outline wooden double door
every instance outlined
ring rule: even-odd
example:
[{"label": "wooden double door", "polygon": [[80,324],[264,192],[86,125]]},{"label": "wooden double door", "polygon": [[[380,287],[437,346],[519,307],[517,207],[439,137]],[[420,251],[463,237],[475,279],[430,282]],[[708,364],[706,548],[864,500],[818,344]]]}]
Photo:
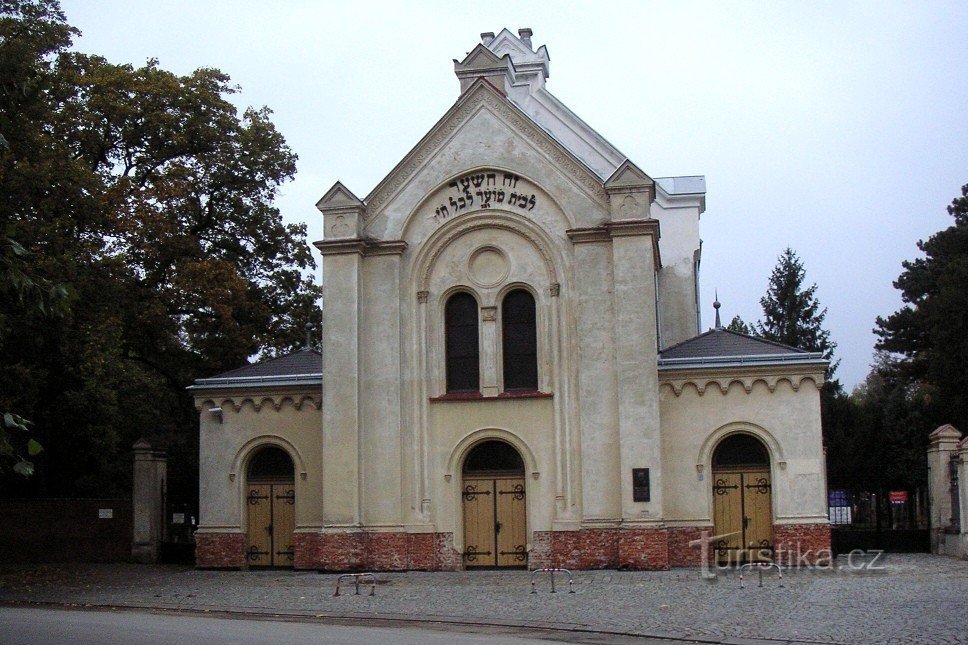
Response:
[{"label": "wooden double door", "polygon": [[295,522],[295,487],[292,481],[287,482],[253,482],[248,485],[246,498],[247,516],[247,559],[250,567],[293,567],[294,555],[293,537]]},{"label": "wooden double door", "polygon": [[524,476],[520,475],[475,475],[471,477],[464,475],[462,492],[462,505],[464,525],[464,547],[463,559],[465,567],[527,567],[526,489]]},{"label": "wooden double door", "polygon": [[713,470],[713,483],[714,532],[717,539],[715,544],[717,559],[720,563],[732,563],[768,561],[773,557],[772,488],[769,468],[732,468],[728,470]]}]

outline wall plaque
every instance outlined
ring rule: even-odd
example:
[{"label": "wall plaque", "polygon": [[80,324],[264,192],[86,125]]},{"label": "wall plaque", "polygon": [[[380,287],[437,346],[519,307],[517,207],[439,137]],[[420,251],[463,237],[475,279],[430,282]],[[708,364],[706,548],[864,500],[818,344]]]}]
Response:
[{"label": "wall plaque", "polygon": [[646,502],[650,501],[650,493],[649,468],[632,468],[633,490],[633,502]]}]

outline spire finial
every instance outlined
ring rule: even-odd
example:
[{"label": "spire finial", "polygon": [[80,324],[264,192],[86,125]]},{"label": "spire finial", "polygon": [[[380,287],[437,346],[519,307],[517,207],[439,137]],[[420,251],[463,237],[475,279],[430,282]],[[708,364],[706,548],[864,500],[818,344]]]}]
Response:
[{"label": "spire finial", "polygon": [[306,337],[305,338],[305,349],[311,349],[312,345],[312,335],[313,325],[311,322],[307,322],[305,326]]},{"label": "spire finial", "polygon": [[718,290],[716,290],[713,306],[715,310],[715,329],[722,329],[720,314],[720,310],[721,304],[718,299]]}]

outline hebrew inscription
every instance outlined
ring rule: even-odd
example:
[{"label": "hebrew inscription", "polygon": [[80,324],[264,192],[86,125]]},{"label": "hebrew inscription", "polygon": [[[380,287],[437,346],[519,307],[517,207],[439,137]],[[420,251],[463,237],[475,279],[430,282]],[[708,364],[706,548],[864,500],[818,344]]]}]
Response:
[{"label": "hebrew inscription", "polygon": [[511,173],[499,173],[489,172],[465,175],[450,183],[449,187],[453,192],[446,196],[446,201],[441,203],[435,210],[432,218],[439,223],[450,217],[475,209],[486,209],[500,206],[505,207],[515,207],[531,212],[537,204],[536,194],[518,190],[519,176]]}]

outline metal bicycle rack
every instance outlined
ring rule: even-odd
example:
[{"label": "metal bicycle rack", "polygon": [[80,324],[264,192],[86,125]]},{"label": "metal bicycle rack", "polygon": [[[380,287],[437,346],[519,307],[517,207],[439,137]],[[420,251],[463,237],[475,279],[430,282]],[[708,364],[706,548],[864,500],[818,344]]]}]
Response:
[{"label": "metal bicycle rack", "polygon": [[568,578],[569,593],[575,593],[573,586],[573,576],[570,570],[562,568],[541,568],[531,571],[531,594],[537,594],[535,578],[538,573],[550,573],[551,593],[556,593],[554,577],[555,573],[563,573],[567,574]]},{"label": "metal bicycle rack", "polygon": [[752,569],[755,567],[759,573],[759,587],[763,587],[763,572],[774,568],[778,571],[779,587],[783,587],[783,581],[782,568],[777,564],[773,562],[762,562],[760,563],[749,563],[743,564],[740,568],[740,576],[741,588],[745,588],[744,574],[744,570],[748,568]]},{"label": "metal bicycle rack", "polygon": [[368,596],[374,596],[376,582],[375,575],[371,573],[349,573],[338,576],[334,597],[340,596],[340,586],[343,580],[347,578],[352,578],[355,586],[355,595],[360,595],[360,585],[371,584],[371,590]]}]

